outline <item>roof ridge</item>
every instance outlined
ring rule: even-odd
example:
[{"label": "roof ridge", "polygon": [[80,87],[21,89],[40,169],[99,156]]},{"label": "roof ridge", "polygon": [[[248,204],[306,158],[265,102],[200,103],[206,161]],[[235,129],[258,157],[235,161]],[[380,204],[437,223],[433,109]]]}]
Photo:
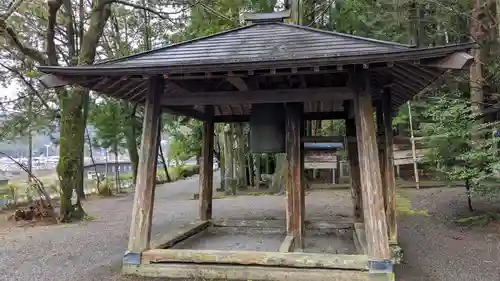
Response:
[{"label": "roof ridge", "polygon": [[94,65],[104,65],[102,64],[121,62],[121,61],[139,57],[150,54],[165,50],[171,48],[195,42],[202,40],[227,34],[233,32],[241,30],[246,29],[257,24],[251,24],[219,32],[205,36],[199,37],[192,39],[180,42],[149,50],[122,57],[114,58],[94,63]]},{"label": "roof ridge", "polygon": [[331,31],[300,25],[287,23],[275,22],[272,24],[276,24],[283,25],[295,28],[309,31],[319,33],[331,35],[340,36],[347,38],[365,41],[373,43],[383,44],[392,46],[410,48],[408,49],[414,48],[417,46],[415,45],[411,45],[388,41],[358,36],[350,34]]}]

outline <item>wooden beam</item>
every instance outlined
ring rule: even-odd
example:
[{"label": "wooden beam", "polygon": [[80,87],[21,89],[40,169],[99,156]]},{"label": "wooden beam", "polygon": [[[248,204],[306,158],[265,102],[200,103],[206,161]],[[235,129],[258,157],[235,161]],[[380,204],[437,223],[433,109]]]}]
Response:
[{"label": "wooden beam", "polygon": [[162,76],[152,76],[149,81],[147,96],[144,107],[145,107],[141,145],[137,176],[137,180],[132,215],[130,232],[128,246],[128,251],[135,253],[139,253],[150,248],[151,229],[153,209],[156,178],[158,148],[159,144],[160,120],[160,106],[159,99],[164,87],[164,81]]},{"label": "wooden beam", "polygon": [[[380,165],[378,157],[376,134],[373,110],[369,76],[363,73],[356,73],[357,77],[353,77],[355,80],[354,86],[357,92],[354,99],[354,103],[358,150],[361,185],[365,227],[367,240],[367,246],[368,256],[375,260],[387,261],[390,260],[390,254],[384,205],[382,190],[382,181],[380,171]],[[364,88],[358,87],[363,85]]]},{"label": "wooden beam", "polygon": [[284,281],[302,281],[306,280],[323,281],[368,281],[368,275],[365,271],[324,269],[313,269],[274,267],[252,266],[222,265],[202,265],[179,263],[173,263],[171,264],[153,264],[137,266],[132,266],[124,265],[122,272],[125,274],[130,274],[154,278],[163,277],[171,279],[190,280],[261,280]]},{"label": "wooden beam", "polygon": [[199,92],[182,95],[164,95],[162,98],[162,105],[207,105],[232,104],[276,103],[295,102],[317,101],[342,100],[352,99],[353,95],[351,90],[346,87],[319,87],[321,88],[299,89],[285,89],[267,90],[233,91],[211,92]]},{"label": "wooden beam", "polygon": [[[328,120],[345,119],[345,114],[342,112],[308,112],[303,114],[303,120]],[[217,123],[225,123],[238,122],[236,123],[245,122],[249,122],[250,118],[250,115],[234,115],[230,116],[224,115],[214,116],[214,121]]]},{"label": "wooden beam", "polygon": [[240,91],[248,91],[249,89],[249,88],[245,81],[240,77],[229,77],[225,79],[230,83],[237,89]]},{"label": "wooden beam", "polygon": [[368,263],[368,257],[364,255],[342,255],[332,254],[298,253],[263,252],[251,251],[212,250],[173,249],[152,249],[142,253],[143,264],[154,263],[180,263],[187,262],[199,264],[211,264],[215,263],[220,264],[245,265],[249,266],[253,265],[270,266],[276,266],[308,268],[337,269],[366,270]]},{"label": "wooden beam", "polygon": [[161,236],[156,239],[151,244],[151,249],[161,249],[170,248],[177,244],[194,235],[206,229],[211,224],[207,221],[199,221],[197,222],[190,223],[179,228],[171,231]]},{"label": "wooden beam", "polygon": [[172,81],[168,79],[166,79],[165,82],[165,87],[168,93],[169,92],[175,92],[179,95],[187,95],[192,93],[188,90],[182,87],[175,82]]},{"label": "wooden beam", "polygon": [[[351,194],[353,201],[353,210],[355,222],[363,222],[363,209],[361,189],[361,184],[358,155],[358,144],[355,142],[349,142],[347,148],[348,158],[349,162],[350,176]],[[357,133],[356,132],[356,125],[354,119],[346,119],[346,134],[350,137],[356,138]]]},{"label": "wooden beam", "polygon": [[469,54],[465,52],[456,52],[444,58],[423,64],[422,65],[444,69],[459,70],[464,70],[469,68],[474,61],[474,57]]},{"label": "wooden beam", "polygon": [[45,74],[40,77],[39,80],[45,88],[49,88],[47,89],[61,87],[69,85],[71,83],[64,80],[58,76],[50,74]]},{"label": "wooden beam", "polygon": [[382,104],[383,124],[385,139],[385,147],[384,152],[385,156],[384,165],[385,163],[383,178],[383,185],[385,190],[384,194],[385,198],[385,209],[388,228],[389,241],[397,241],[397,231],[396,208],[396,185],[395,180],[394,159],[393,136],[392,124],[391,105],[391,100],[390,89],[386,88],[382,97]]},{"label": "wooden beam", "polygon": [[285,253],[288,252],[292,252],[293,250],[294,245],[293,245],[295,237],[292,235],[287,235],[281,245],[279,249],[279,252]]},{"label": "wooden beam", "polygon": [[433,82],[429,84],[421,90],[415,95],[417,97],[434,90],[440,86],[443,81],[447,76],[449,74],[453,71],[451,70],[446,70],[448,71],[444,71],[443,74],[436,78]]},{"label": "wooden beam", "polygon": [[205,118],[205,114],[193,108],[186,106],[164,106],[162,107],[164,111],[174,115],[191,117],[200,120],[204,120]]},{"label": "wooden beam", "polygon": [[202,142],[202,161],[199,180],[200,187],[199,194],[199,211],[200,219],[206,221],[211,219],[212,217],[213,177],[213,161],[214,139],[214,124],[213,120],[214,110],[213,106],[205,106],[205,112],[206,118],[203,123]]}]

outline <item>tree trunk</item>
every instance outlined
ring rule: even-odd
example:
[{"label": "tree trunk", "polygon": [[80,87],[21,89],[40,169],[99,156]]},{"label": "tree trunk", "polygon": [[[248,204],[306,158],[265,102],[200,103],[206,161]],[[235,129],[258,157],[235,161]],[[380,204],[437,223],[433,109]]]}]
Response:
[{"label": "tree trunk", "polygon": [[226,155],[224,138],[225,138],[223,131],[222,133],[219,133],[218,139],[219,155],[220,155],[219,159],[220,179],[220,186],[219,191],[224,191],[225,189],[226,168],[225,161]]},{"label": "tree trunk", "polygon": [[90,158],[92,162],[94,168],[94,172],[96,177],[96,190],[99,191],[100,191],[100,177],[98,173],[97,166],[95,160],[93,156],[93,148],[90,136],[88,131],[86,127],[85,130],[87,136],[87,140],[89,148],[89,152]]},{"label": "tree trunk", "polygon": [[264,164],[265,170],[265,174],[270,174],[271,172],[271,161],[272,155],[268,154],[267,153],[264,161],[265,161],[265,166]]},{"label": "tree trunk", "polygon": [[159,155],[161,159],[161,163],[162,162],[167,182],[171,182],[172,181],[168,171],[168,166],[164,156],[162,146],[160,142],[159,147]]},{"label": "tree trunk", "polygon": [[233,134],[230,125],[226,125],[224,132],[224,157],[225,171],[224,186],[226,194],[235,195],[236,193],[236,188],[237,184],[235,179],[234,162],[233,151],[234,147],[233,142]]},{"label": "tree trunk", "polygon": [[81,175],[80,175],[82,183],[75,186],[75,190],[77,197],[81,200],[85,200],[86,197],[84,189],[84,176],[83,171],[85,155],[85,134],[88,115],[89,99],[89,92],[87,89],[80,88],[78,89],[82,95],[82,101],[83,111],[81,120],[83,129],[79,135],[81,138],[81,144],[78,146],[81,150],[80,154],[82,155],[81,160]]},{"label": "tree trunk", "polygon": [[246,153],[246,158],[245,156],[246,162],[246,175],[247,183],[246,181],[247,186],[255,186],[254,183],[253,163],[252,154],[248,153]]},{"label": "tree trunk", "polygon": [[57,168],[58,175],[60,180],[60,187],[61,191],[60,202],[60,218],[61,222],[69,222],[75,219],[80,220],[86,215],[80,203],[80,196],[77,195],[77,201],[75,206],[72,205],[72,199],[73,191],[84,187],[78,187],[79,185],[83,186],[83,163],[82,159],[83,133],[84,129],[82,126],[82,100],[83,98],[76,89],[72,92],[67,92],[65,96],[60,97],[61,112],[60,131],[60,159]]},{"label": "tree trunk", "polygon": [[242,123],[238,123],[234,125],[234,134],[236,137],[236,149],[235,154],[236,176],[238,184],[238,188],[247,188],[246,169],[245,146],[244,144],[245,136],[243,132]]},{"label": "tree trunk", "polygon": [[340,184],[341,183],[340,180],[341,170],[340,172],[341,166],[341,157],[339,152],[338,151],[335,155],[336,159],[336,167],[334,177],[334,181],[336,184]]},{"label": "tree trunk", "polygon": [[116,194],[117,194],[121,193],[121,189],[119,175],[119,169],[118,152],[118,148],[116,145],[114,149],[115,157],[115,184],[116,184],[115,188]]},{"label": "tree trunk", "polygon": [[[137,139],[138,132],[141,132],[138,128],[139,124],[136,119],[137,103],[131,109],[131,111],[126,121],[125,129],[125,140],[127,149],[131,163],[133,178],[133,184],[135,185],[137,177],[137,171],[139,159]],[[130,106],[128,102],[124,102],[124,107],[129,108]]]},{"label": "tree trunk", "polygon": [[276,167],[272,178],[271,191],[273,192],[280,193],[284,193],[286,185],[286,181],[288,170],[286,158],[286,154],[284,153],[279,153],[275,155],[276,163]]},{"label": "tree trunk", "polygon": [[261,154],[254,154],[253,156],[255,168],[255,176],[254,185],[256,188],[260,188],[261,176]]},{"label": "tree trunk", "polygon": [[[486,40],[487,32],[485,25],[483,24],[483,20],[488,19],[488,15],[485,12],[483,5],[484,0],[475,0],[470,25],[470,34],[473,39],[477,41],[478,44],[471,50],[471,53],[474,58],[474,62],[470,69],[470,93],[472,109],[475,114],[481,115],[484,96],[483,88],[485,84],[485,80],[483,72],[483,65],[486,61],[485,59],[489,47]],[[477,123],[482,123],[482,119],[478,118]],[[476,138],[481,137],[477,134],[472,135]]]},{"label": "tree trunk", "polygon": [[[63,222],[68,222],[74,219],[81,219],[86,215],[80,203],[80,196],[77,196],[77,201],[75,206],[72,205],[71,200],[73,190],[83,189],[83,158],[84,144],[85,114],[84,109],[88,100],[84,98],[88,91],[80,87],[76,87],[71,91],[60,91],[59,97],[61,112],[60,131],[60,158],[57,169],[60,180],[61,193],[60,202],[60,220]],[[94,0],[89,23],[88,28],[83,37],[78,61],[80,65],[89,65],[93,63],[95,59],[96,49],[103,31],[105,25],[110,14],[110,4],[102,4],[101,1]],[[47,48],[50,54],[50,62],[53,66],[57,64],[57,56],[55,52],[54,34],[48,34],[47,37],[51,39],[47,43]],[[49,6],[53,4],[49,2]]]},{"label": "tree trunk", "polygon": [[474,211],[472,204],[471,197],[470,182],[471,181],[467,180],[465,182],[466,194],[467,192],[468,205],[469,211],[472,212]]}]

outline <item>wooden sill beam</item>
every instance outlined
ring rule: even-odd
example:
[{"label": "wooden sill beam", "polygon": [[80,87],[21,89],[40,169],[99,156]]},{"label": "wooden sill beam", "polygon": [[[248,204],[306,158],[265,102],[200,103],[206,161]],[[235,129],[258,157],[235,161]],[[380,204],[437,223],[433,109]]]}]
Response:
[{"label": "wooden sill beam", "polygon": [[343,255],[327,254],[305,253],[291,253],[269,252],[245,251],[213,250],[170,249],[154,249],[142,252],[142,264],[159,263],[184,263],[209,264],[215,263],[220,264],[242,265],[283,266],[306,268],[337,269],[366,270],[368,265],[368,257],[364,255]]},{"label": "wooden sill beam", "polygon": [[122,272],[128,274],[154,278],[163,277],[171,279],[190,280],[262,280],[285,281],[302,281],[306,280],[323,281],[368,281],[369,277],[366,271],[346,270],[290,268],[255,266],[221,265],[209,265],[173,263],[171,264],[151,264],[138,266],[124,266]]},{"label": "wooden sill beam", "polygon": [[[216,219],[212,221],[212,227],[233,227],[266,228],[278,228],[285,229],[286,223],[284,219],[270,220],[250,220],[228,219]],[[353,220],[347,219],[345,220],[334,221],[312,220],[306,220],[304,223],[307,230],[321,230],[344,229],[348,229],[353,227]]]},{"label": "wooden sill beam", "polygon": [[267,228],[285,228],[285,220],[250,220],[230,219],[214,219],[211,224],[215,227],[234,227]]},{"label": "wooden sill beam", "polygon": [[[302,142],[314,142],[318,143],[325,142],[345,142],[346,138],[347,137],[341,136],[303,136],[301,139]],[[407,137],[402,137],[394,136],[393,139],[394,144],[399,145],[403,144],[407,144],[409,145],[411,141],[411,139]],[[383,137],[377,137],[377,142],[383,144],[385,141],[385,136],[381,136]],[[348,137],[347,139],[350,143],[357,142],[356,137]],[[414,138],[416,142],[423,142],[426,140],[423,138],[418,137]]]}]

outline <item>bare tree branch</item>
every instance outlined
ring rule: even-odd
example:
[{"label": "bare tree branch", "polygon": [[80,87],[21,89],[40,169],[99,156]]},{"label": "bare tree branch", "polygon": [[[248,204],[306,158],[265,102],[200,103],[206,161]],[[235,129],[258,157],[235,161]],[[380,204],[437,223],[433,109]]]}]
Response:
[{"label": "bare tree branch", "polygon": [[4,18],[0,18],[0,35],[6,39],[10,45],[12,45],[21,52],[25,55],[29,57],[40,64],[46,64],[47,58],[43,53],[36,49],[26,45],[19,39],[17,33],[7,23]]},{"label": "bare tree branch", "polygon": [[20,78],[27,87],[35,94],[42,104],[45,107],[50,110],[52,110],[48,104],[46,102],[41,95],[38,90],[36,90],[33,86],[24,76],[20,71],[14,68],[12,68],[0,62],[0,66],[1,66],[13,73]]},{"label": "bare tree branch", "polygon": [[131,7],[137,9],[139,9],[147,11],[159,17],[159,18],[167,20],[174,24],[176,24],[170,18],[168,13],[163,13],[165,12],[158,11],[152,8],[143,6],[138,4],[133,3],[123,0],[113,0],[109,2],[120,4]]},{"label": "bare tree branch", "polygon": [[18,7],[22,4],[23,0],[14,0],[9,6],[8,11],[7,9],[6,13],[2,14],[1,17],[4,20],[8,19],[8,17],[14,13]]}]

